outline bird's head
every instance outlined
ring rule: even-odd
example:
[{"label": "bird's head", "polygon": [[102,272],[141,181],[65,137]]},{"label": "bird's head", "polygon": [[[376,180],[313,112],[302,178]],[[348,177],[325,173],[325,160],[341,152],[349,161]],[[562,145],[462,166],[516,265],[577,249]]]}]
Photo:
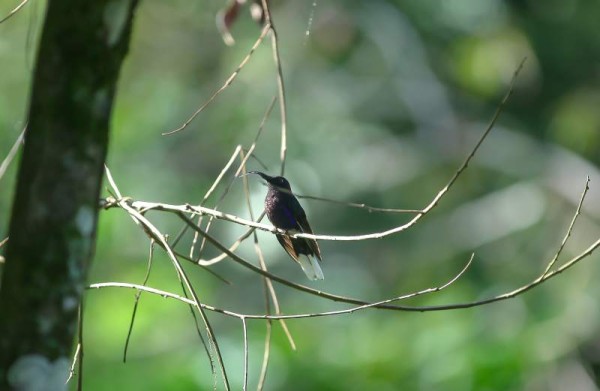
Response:
[{"label": "bird's head", "polygon": [[291,187],[289,181],[288,183],[287,179],[281,176],[277,176],[273,177],[261,172],[257,171],[251,171],[247,173],[250,174],[255,174],[260,176],[266,181],[270,188],[271,187],[289,190],[291,191]]}]

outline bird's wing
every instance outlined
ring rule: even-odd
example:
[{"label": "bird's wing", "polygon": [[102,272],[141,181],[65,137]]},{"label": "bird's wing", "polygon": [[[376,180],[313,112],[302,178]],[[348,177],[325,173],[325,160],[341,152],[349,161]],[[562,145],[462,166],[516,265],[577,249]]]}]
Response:
[{"label": "bird's wing", "polygon": [[[295,198],[291,204],[299,230],[304,233],[313,234],[312,228],[311,228],[306,216],[305,212],[299,203]],[[320,251],[318,244],[316,240],[310,239],[305,239],[310,248],[319,260],[321,260],[321,256]]]},{"label": "bird's wing", "polygon": [[298,261],[298,255],[294,248],[292,241],[292,240],[289,236],[285,235],[276,235],[277,239],[287,253],[296,261]]}]

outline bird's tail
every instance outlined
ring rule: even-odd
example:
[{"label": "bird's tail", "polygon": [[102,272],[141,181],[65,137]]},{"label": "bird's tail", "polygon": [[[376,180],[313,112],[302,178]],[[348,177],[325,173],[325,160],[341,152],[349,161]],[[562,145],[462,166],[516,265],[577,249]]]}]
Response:
[{"label": "bird's tail", "polygon": [[320,266],[318,260],[315,256],[311,256],[304,254],[298,254],[298,262],[302,268],[307,277],[311,280],[323,280],[324,276]]}]

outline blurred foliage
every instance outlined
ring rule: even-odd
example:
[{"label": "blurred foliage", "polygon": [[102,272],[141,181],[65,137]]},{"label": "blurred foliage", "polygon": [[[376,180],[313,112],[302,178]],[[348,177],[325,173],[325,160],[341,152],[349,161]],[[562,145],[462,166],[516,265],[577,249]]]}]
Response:
[{"label": "blurred foliage", "polygon": [[[326,281],[309,285],[334,293],[376,300],[440,284],[458,271],[474,250],[477,258],[467,274],[446,291],[410,301],[415,306],[469,301],[495,295],[524,284],[539,274],[562,240],[588,174],[593,179],[584,212],[562,259],[575,255],[599,237],[600,229],[600,23],[600,2],[593,0],[549,0],[327,1],[280,1],[272,2],[274,21],[279,33],[288,108],[288,161],[286,173],[296,192],[395,208],[423,208],[455,171],[489,121],[522,57],[528,57],[515,91],[498,124],[466,172],[438,208],[413,229],[385,239],[361,242],[321,242]],[[292,351],[280,327],[276,323],[266,389],[375,390],[595,390],[600,368],[598,253],[574,268],[520,297],[484,307],[424,314],[370,310],[344,316],[287,321],[299,350]],[[276,90],[275,68],[267,39],[236,81],[183,132],[167,137],[159,135],[180,125],[234,71],[261,31],[244,8],[232,29],[235,46],[225,47],[213,21],[226,2],[146,1],[140,5],[130,54],[122,74],[115,110],[108,164],[124,194],[140,200],[198,204],[238,143],[249,145]],[[85,387],[91,390],[134,389],[157,390],[213,389],[213,376],[186,306],[143,294],[126,364],[120,362],[134,298],[132,291],[106,289],[87,293],[85,319]],[[0,157],[4,157],[23,127],[36,43],[44,13],[44,1],[31,1],[22,12],[0,26]],[[96,256],[89,282],[120,281],[142,283],[149,241],[122,211],[113,210],[101,213]],[[226,260],[213,268],[233,283],[226,286],[202,270],[188,268],[202,301],[246,313],[264,313],[262,279]],[[305,199],[304,204],[314,229],[320,233],[351,234],[383,230],[407,221],[408,216],[372,213]],[[243,361],[242,329],[239,321],[211,314],[234,389],[241,389]],[[291,262],[270,234],[258,234],[272,272],[308,285],[300,269]],[[284,313],[298,313],[347,308],[276,285]],[[277,108],[268,122],[255,153],[273,174],[278,171],[280,134]],[[250,320],[250,389],[255,387],[259,374],[266,323]],[[164,254],[157,250],[149,285],[180,293],[176,274]],[[0,180],[0,239],[6,236],[17,163]],[[222,209],[248,218],[241,181],[235,181]],[[214,233],[229,244],[244,228],[217,221]],[[181,224],[166,215],[150,214],[163,231],[175,235]],[[261,211],[265,188],[252,181],[254,212]],[[249,243],[238,252],[249,259],[257,259]],[[9,12],[14,2],[0,4],[1,16]],[[207,258],[217,252],[206,248]]]}]

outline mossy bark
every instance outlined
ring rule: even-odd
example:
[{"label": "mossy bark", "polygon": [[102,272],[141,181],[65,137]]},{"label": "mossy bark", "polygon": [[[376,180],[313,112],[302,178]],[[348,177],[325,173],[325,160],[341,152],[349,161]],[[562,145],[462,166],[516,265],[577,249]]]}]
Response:
[{"label": "mossy bark", "polygon": [[9,384],[8,375],[14,363],[23,356],[44,357],[50,362],[70,356],[77,325],[77,315],[95,242],[98,203],[109,136],[109,125],[119,71],[127,51],[137,0],[49,0],[34,72],[24,149],[20,164],[10,223],[6,257],[0,289],[0,389],[14,388],[15,384]]}]

